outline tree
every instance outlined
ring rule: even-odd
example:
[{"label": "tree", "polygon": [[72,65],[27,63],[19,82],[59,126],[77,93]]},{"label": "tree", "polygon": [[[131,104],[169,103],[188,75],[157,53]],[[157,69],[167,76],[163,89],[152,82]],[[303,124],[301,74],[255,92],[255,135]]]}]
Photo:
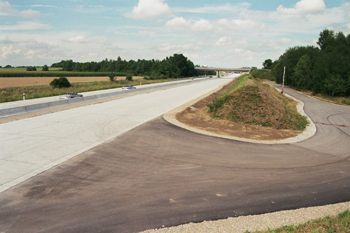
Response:
[{"label": "tree", "polygon": [[271,69],[273,64],[272,60],[271,59],[267,59],[263,62],[262,66],[263,64],[263,69]]},{"label": "tree", "polygon": [[308,54],[304,54],[299,60],[295,68],[295,71],[292,78],[295,80],[295,85],[297,88],[304,89],[308,89],[311,87],[312,77],[312,63],[309,55]]},{"label": "tree", "polygon": [[37,71],[36,67],[35,67],[30,66],[26,68],[26,71]]},{"label": "tree", "polygon": [[69,81],[66,77],[61,77],[57,79],[54,79],[51,83],[50,81],[50,86],[52,86],[54,88],[66,88],[71,87],[71,85]]},{"label": "tree", "polygon": [[349,82],[348,82],[339,75],[330,75],[330,79],[326,79],[325,82],[325,88],[328,95],[335,96],[344,96],[348,90],[349,86]]},{"label": "tree", "polygon": [[333,44],[334,40],[334,32],[333,30],[325,29],[320,34],[320,35],[319,39],[317,43],[320,47],[321,50],[324,50],[327,46],[331,46]]},{"label": "tree", "polygon": [[65,62],[64,60],[63,67],[63,71],[73,71],[73,61],[71,60],[66,60]]},{"label": "tree", "polygon": [[110,74],[112,75],[109,75],[109,78],[111,82],[115,81],[115,77],[114,74]]},{"label": "tree", "polygon": [[46,64],[42,67],[42,71],[49,71],[49,69],[47,65]]}]

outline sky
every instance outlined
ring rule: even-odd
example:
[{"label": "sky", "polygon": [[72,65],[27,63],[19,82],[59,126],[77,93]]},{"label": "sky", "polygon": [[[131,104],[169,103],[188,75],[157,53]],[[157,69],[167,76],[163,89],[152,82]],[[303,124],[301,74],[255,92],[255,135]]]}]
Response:
[{"label": "sky", "polygon": [[340,0],[256,0],[245,1],[237,0],[165,0],[5,0],[0,0],[0,66],[37,66],[50,65],[59,61],[71,59],[76,62],[101,61],[105,59],[117,59],[119,55],[123,60],[154,59],[162,60],[174,54],[183,54],[196,65],[227,68],[252,67],[260,68],[266,59],[277,60],[289,47],[315,45],[322,30],[331,29],[337,33],[341,31],[346,35],[350,34],[350,1]]}]

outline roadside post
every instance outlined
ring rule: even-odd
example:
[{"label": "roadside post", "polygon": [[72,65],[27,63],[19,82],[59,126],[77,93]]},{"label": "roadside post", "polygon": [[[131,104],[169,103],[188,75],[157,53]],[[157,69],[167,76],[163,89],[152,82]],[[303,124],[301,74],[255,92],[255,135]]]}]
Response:
[{"label": "roadside post", "polygon": [[23,93],[23,100],[25,100],[25,93]]},{"label": "roadside post", "polygon": [[282,93],[281,91],[282,95],[284,93],[284,89],[285,75],[286,67],[284,66],[283,80],[282,87]]}]

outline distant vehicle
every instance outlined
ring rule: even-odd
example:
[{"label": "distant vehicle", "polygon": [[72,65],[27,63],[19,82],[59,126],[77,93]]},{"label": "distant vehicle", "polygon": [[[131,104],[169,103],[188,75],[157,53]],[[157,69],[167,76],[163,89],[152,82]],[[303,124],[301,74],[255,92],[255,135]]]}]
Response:
[{"label": "distant vehicle", "polygon": [[66,93],[60,96],[59,95],[59,99],[69,99],[77,97],[84,97],[82,96],[84,95],[73,92],[69,92],[71,93]]},{"label": "distant vehicle", "polygon": [[131,85],[127,85],[123,87],[122,86],[122,90],[126,90],[135,89],[137,88]]}]

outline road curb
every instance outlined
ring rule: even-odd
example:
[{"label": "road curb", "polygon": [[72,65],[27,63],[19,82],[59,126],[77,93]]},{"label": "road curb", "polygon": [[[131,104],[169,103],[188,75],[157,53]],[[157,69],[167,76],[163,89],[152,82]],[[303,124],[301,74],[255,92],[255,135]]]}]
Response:
[{"label": "road curb", "polygon": [[[306,117],[309,123],[305,130],[300,134],[294,137],[278,140],[257,140],[238,137],[234,136],[224,135],[218,134],[204,130],[199,129],[185,124],[181,122],[176,119],[176,114],[182,111],[191,106],[200,100],[210,95],[211,94],[216,92],[222,88],[222,86],[213,91],[208,93],[173,110],[168,112],[163,115],[163,119],[172,124],[190,131],[204,135],[217,137],[250,143],[265,144],[284,144],[301,142],[314,136],[317,130],[315,125],[310,118],[304,111],[304,102],[301,101],[290,95],[286,94],[285,95],[290,98],[297,102],[297,109],[300,114]],[[275,88],[279,91],[281,90]]]}]

